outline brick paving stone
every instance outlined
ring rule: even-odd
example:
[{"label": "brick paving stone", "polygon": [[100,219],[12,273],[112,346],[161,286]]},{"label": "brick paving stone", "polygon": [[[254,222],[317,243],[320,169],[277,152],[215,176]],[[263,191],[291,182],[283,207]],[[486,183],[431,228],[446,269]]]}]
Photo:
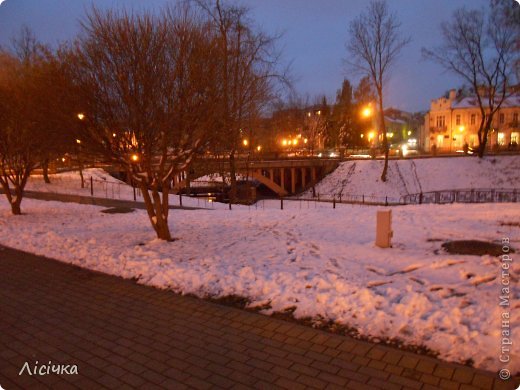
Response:
[{"label": "brick paving stone", "polygon": [[449,380],[445,379],[441,379],[440,383],[439,384],[439,388],[444,389],[451,390],[455,390],[459,389],[460,385],[459,383]]},{"label": "brick paving stone", "polygon": [[318,389],[324,389],[328,383],[324,381],[315,377],[307,375],[303,374],[305,375],[300,375],[296,380],[297,382],[305,385],[306,386]]},{"label": "brick paving stone", "polygon": [[467,368],[456,368],[454,372],[452,379],[457,382],[466,384],[470,384],[472,381],[475,374],[473,369]]},{"label": "brick paving stone", "polygon": [[437,364],[433,361],[427,360],[420,360],[416,366],[416,370],[428,374],[432,374]]},{"label": "brick paving stone", "polygon": [[472,384],[481,389],[488,389],[492,388],[493,384],[493,378],[479,373],[474,376]]},{"label": "brick paving stone", "polygon": [[275,383],[275,385],[279,386],[285,389],[296,390],[303,390],[307,388],[304,384],[298,383],[292,380],[287,379],[283,377],[280,377]]},{"label": "brick paving stone", "polygon": [[[339,389],[447,388],[512,389],[518,380],[503,382],[494,379],[494,374],[387,347],[353,339],[241,310],[136,284],[132,281],[93,272],[51,260],[8,249],[0,250],[0,275],[8,275],[0,286],[0,301],[5,302],[2,306],[0,365],[0,384],[8,389],[72,388],[89,389],[99,388],[118,389],[190,388],[285,389],[314,388]],[[78,364],[80,373],[77,377],[51,376],[44,378],[18,374],[23,361]]]},{"label": "brick paving stone", "polygon": [[447,379],[451,379],[453,375],[454,369],[451,367],[439,365],[434,369],[433,375],[442,378]]}]

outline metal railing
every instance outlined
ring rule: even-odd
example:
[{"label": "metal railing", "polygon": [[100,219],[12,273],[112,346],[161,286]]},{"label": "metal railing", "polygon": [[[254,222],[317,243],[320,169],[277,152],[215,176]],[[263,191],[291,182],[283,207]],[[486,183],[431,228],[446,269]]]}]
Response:
[{"label": "metal railing", "polygon": [[455,190],[447,190],[426,192],[406,195],[400,198],[400,203],[405,204],[426,204],[431,203],[436,204],[459,203],[498,203],[511,202],[515,203],[520,201],[520,189],[459,189]]}]

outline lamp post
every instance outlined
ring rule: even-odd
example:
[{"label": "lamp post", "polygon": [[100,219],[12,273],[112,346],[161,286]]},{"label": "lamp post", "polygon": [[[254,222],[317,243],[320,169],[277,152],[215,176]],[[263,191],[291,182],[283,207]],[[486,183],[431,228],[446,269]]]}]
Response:
[{"label": "lamp post", "polygon": [[[76,139],[77,151],[77,155],[79,168],[79,172],[81,180],[81,188],[85,188],[84,187],[83,164],[81,154],[81,141],[80,139]],[[78,112],[77,117],[82,125],[84,126],[85,114],[83,113],[79,113]]]}]

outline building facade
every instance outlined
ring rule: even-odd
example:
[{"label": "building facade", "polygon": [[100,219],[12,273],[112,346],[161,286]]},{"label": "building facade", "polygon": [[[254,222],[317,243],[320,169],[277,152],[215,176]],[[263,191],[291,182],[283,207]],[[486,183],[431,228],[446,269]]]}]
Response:
[{"label": "building facade", "polygon": [[[450,90],[448,95],[431,101],[430,111],[426,114],[422,133],[423,148],[427,151],[431,151],[433,147],[439,153],[451,153],[463,151],[465,143],[471,148],[478,148],[478,131],[481,120],[481,114],[476,97],[466,97],[458,96],[456,90]],[[488,148],[495,150],[517,149],[520,142],[520,124],[519,120],[520,110],[520,94],[517,93],[507,98],[502,104],[500,109],[495,113],[487,144]]]}]

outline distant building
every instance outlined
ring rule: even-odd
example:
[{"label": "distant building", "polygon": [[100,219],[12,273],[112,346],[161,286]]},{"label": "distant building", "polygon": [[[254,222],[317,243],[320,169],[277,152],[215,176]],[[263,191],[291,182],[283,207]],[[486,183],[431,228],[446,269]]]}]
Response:
[{"label": "distant building", "polygon": [[[424,117],[424,125],[421,136],[425,150],[429,152],[434,144],[438,152],[454,152],[463,150],[465,144],[476,149],[478,145],[478,131],[481,119],[481,115],[478,103],[475,96],[466,97],[458,96],[456,90],[450,90],[448,95],[431,101],[430,111]],[[509,147],[516,147],[520,141],[519,115],[520,111],[520,94],[516,93],[506,99],[494,116],[488,140],[488,148],[494,148],[499,147],[505,149]]]},{"label": "distant building", "polygon": [[400,143],[404,142],[410,138],[414,138],[416,133],[416,127],[414,122],[412,113],[407,112],[393,108],[384,109],[385,119],[385,123],[387,135],[390,144],[395,143]]}]

